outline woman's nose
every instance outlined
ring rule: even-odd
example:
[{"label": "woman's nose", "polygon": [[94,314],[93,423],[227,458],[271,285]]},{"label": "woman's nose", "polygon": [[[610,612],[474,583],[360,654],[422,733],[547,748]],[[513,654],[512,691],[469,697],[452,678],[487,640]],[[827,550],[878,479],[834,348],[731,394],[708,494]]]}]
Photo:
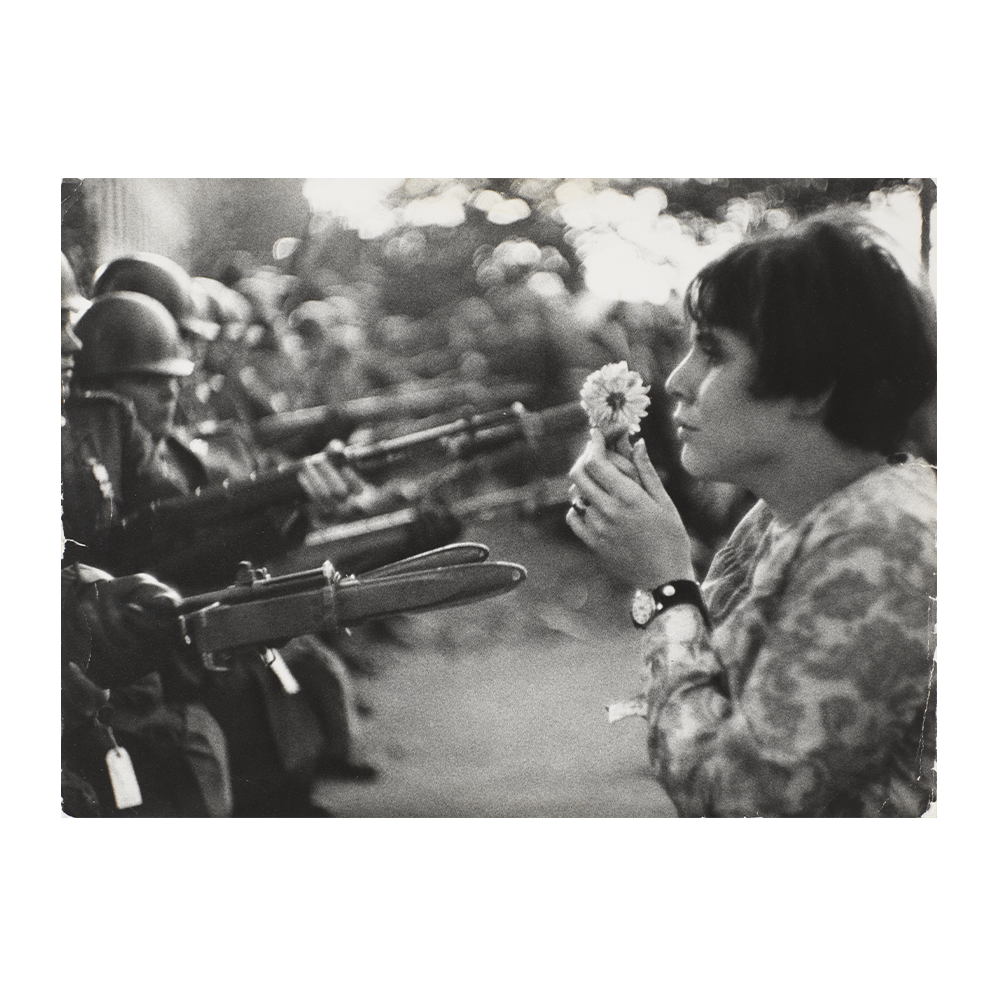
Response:
[{"label": "woman's nose", "polygon": [[688,399],[692,398],[693,384],[690,361],[692,353],[688,353],[672,372],[665,382],[665,390],[668,395],[677,398]]},{"label": "woman's nose", "polygon": [[175,376],[164,382],[161,392],[161,398],[165,401],[172,401],[178,398],[179,394],[179,381]]}]

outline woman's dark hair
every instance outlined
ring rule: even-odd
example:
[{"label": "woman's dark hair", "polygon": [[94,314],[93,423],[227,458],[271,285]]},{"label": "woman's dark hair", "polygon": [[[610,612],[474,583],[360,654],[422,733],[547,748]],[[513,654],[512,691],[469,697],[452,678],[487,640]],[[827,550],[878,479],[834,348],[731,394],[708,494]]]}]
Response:
[{"label": "woman's dark hair", "polygon": [[794,397],[804,399],[830,392],[823,424],[842,441],[888,455],[899,449],[915,411],[932,395],[936,378],[933,303],[905,276],[896,260],[880,241],[885,235],[857,216],[840,211],[820,214],[783,230],[745,241],[702,269],[686,291],[685,307],[697,325],[725,327],[746,338],[756,353],[757,373],[750,391],[759,398]]}]

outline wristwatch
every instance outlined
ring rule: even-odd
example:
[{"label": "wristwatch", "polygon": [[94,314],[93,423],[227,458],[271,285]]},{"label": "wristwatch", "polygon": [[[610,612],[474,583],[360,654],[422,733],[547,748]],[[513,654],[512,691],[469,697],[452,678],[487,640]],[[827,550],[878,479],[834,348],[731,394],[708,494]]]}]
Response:
[{"label": "wristwatch", "polygon": [[638,628],[645,628],[653,618],[669,608],[681,604],[693,605],[698,609],[707,625],[710,619],[698,584],[691,580],[675,580],[659,586],[651,590],[637,590],[633,596],[631,606],[631,614],[634,625]]}]

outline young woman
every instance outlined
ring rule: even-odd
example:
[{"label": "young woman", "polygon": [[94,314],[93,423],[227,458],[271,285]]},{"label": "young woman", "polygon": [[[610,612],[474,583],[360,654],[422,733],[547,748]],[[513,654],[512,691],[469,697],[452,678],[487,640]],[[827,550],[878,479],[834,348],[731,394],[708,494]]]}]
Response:
[{"label": "young woman", "polygon": [[643,633],[649,754],[657,777],[682,815],[920,816],[932,798],[935,731],[934,623],[936,511],[936,470],[899,452],[914,414],[933,391],[936,366],[929,306],[870,228],[854,217],[818,216],[786,230],[742,243],[700,271],[685,295],[691,326],[691,349],[665,385],[676,400],[675,419],[683,466],[695,476],[743,486],[760,499],[717,555],[701,587],[695,581],[687,534],[639,440],[628,459],[605,448],[599,432],[569,474],[578,497],[566,518],[575,533],[637,590],[632,616]]}]

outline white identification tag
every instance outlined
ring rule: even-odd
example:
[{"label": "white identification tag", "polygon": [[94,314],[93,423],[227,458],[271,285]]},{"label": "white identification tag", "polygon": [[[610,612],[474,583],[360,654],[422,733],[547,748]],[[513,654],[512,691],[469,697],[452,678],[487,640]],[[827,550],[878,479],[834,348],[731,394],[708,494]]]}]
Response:
[{"label": "white identification tag", "polygon": [[300,685],[279,653],[275,650],[269,648],[268,653],[268,664],[282,685],[285,691],[290,695],[300,692]]},{"label": "white identification tag", "polygon": [[98,483],[102,495],[107,499],[113,499],[114,493],[112,484],[106,468],[101,462],[94,461],[91,466],[93,474]]},{"label": "white identification tag", "polygon": [[641,695],[627,701],[614,703],[606,706],[609,723],[614,723],[628,717],[636,716],[645,718],[648,714],[648,706],[645,697]]},{"label": "white identification tag", "polygon": [[142,804],[142,798],[137,778],[127,751],[121,747],[114,747],[106,755],[106,762],[117,808],[121,810],[138,806]]}]

